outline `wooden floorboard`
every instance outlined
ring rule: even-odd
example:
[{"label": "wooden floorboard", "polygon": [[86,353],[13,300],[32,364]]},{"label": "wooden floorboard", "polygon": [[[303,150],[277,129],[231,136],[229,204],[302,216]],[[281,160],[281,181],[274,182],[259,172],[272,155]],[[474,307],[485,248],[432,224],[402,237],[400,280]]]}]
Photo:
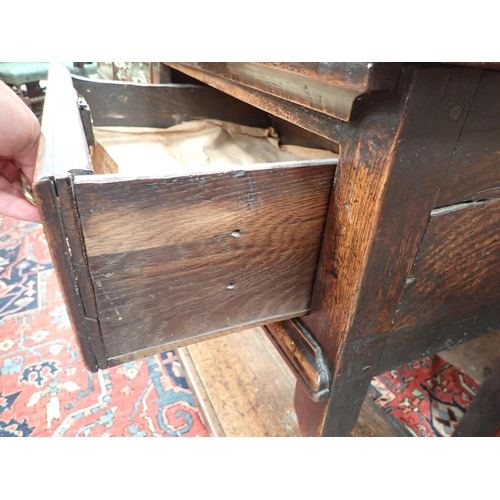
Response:
[{"label": "wooden floorboard", "polygon": [[367,394],[357,423],[351,434],[354,437],[415,437],[404,424],[394,416],[384,413],[371,398]]},{"label": "wooden floorboard", "polygon": [[213,425],[213,435],[230,436],[298,436],[298,429],[295,413],[292,406],[294,386],[293,376],[284,362],[278,359],[273,346],[260,330],[252,329],[190,346],[180,350],[183,361],[189,356],[191,360],[189,372],[196,372],[196,378],[190,380],[200,401],[200,405],[207,421]]},{"label": "wooden floorboard", "polygon": [[446,351],[440,352],[439,356],[469,376],[479,384],[482,384],[487,376],[492,373],[492,370],[495,364],[500,357],[500,331],[490,333],[456,346]]},{"label": "wooden floorboard", "polygon": [[[187,347],[178,350],[190,383],[194,390],[204,418],[213,436],[246,436],[251,437],[274,436],[300,436],[293,404],[294,389],[296,381],[293,374],[262,330],[257,328],[218,338]],[[494,332],[438,354],[443,358],[473,378],[477,383],[482,384],[500,356],[500,332]],[[382,412],[367,395],[357,424],[351,435],[360,437],[412,435],[396,418]]]},{"label": "wooden floorboard", "polygon": [[[204,418],[211,430],[212,436],[249,437],[262,437],[267,436],[286,437],[300,436],[293,404],[294,389],[296,380],[293,374],[262,330],[257,328],[192,345],[177,350],[184,365],[188,379],[196,394]],[[410,435],[406,428],[382,412],[368,397],[363,406],[360,417],[352,435],[361,437]]]}]

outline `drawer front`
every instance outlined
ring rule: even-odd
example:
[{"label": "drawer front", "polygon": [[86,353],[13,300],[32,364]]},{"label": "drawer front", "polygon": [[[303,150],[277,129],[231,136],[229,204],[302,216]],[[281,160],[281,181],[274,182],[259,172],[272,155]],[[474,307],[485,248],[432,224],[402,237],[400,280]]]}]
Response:
[{"label": "drawer front", "polygon": [[498,284],[498,271],[500,267],[500,240],[498,236],[498,228],[500,224],[500,200],[496,199],[468,204],[463,204],[436,210],[431,213],[430,221],[413,266],[397,310],[392,330],[411,331],[418,329],[428,331],[440,324],[442,330],[449,329],[457,331],[463,328],[470,339],[482,333],[500,328],[500,288]]},{"label": "drawer front", "polygon": [[[309,309],[336,163],[333,159],[229,167],[225,170],[163,177],[128,177],[117,175],[94,175],[84,131],[79,116],[76,95],[69,74],[57,67],[50,72],[42,127],[44,138],[35,176],[34,193],[42,215],[45,231],[68,311],[87,367],[94,371],[169,348],[194,342],[216,335],[305,314]],[[91,108],[101,109],[96,125],[110,125],[110,121],[127,117],[126,125],[166,125],[201,117],[227,119],[240,109],[243,123],[255,125],[269,119],[267,115],[243,103],[241,108],[223,105],[224,97],[215,108],[211,99],[203,106],[207,93],[218,92],[204,87],[153,86],[149,95],[146,87],[123,84],[121,97],[116,83],[102,85],[114,87],[116,114],[99,105],[100,86],[80,80],[78,91],[89,98]],[[185,113],[179,118],[178,96],[183,94]],[[155,123],[144,122],[146,116],[151,116]]]}]

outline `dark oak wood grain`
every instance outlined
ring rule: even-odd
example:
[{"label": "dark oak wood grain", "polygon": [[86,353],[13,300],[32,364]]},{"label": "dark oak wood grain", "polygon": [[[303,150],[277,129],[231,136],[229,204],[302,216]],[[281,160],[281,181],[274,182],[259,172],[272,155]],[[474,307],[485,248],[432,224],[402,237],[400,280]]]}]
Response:
[{"label": "dark oak wood grain", "polygon": [[333,177],[335,160],[316,161],[239,167],[232,171],[139,180],[122,179],[118,175],[75,179],[75,191],[92,279],[96,290],[97,306],[105,345],[110,358],[132,352],[234,328],[303,314],[308,311]]},{"label": "dark oak wood grain", "polygon": [[76,336],[77,343],[86,367],[93,372],[107,366],[100,366],[94,352],[92,339],[98,337],[98,325],[96,319],[86,318],[78,290],[75,281],[72,263],[61,216],[58,206],[54,183],[49,179],[42,179],[35,184],[34,195],[39,207],[45,234],[60,287],[63,294],[68,314]]},{"label": "dark oak wood grain", "polygon": [[370,352],[378,352],[378,357],[370,368],[374,374],[379,374],[434,354],[486,334],[500,330],[500,319],[497,311],[487,307],[471,316],[465,312],[452,320],[448,317],[438,318],[424,328],[420,324],[399,330],[378,334],[346,346],[346,355],[353,357],[359,355],[360,350],[366,350]]},{"label": "dark oak wood grain", "polygon": [[[226,79],[214,73],[207,72],[191,66],[182,66],[182,71],[191,76],[245,102],[246,102],[257,108],[265,111],[275,116],[298,126],[327,139],[338,143],[344,122],[341,120],[324,114],[292,102],[265,93]],[[173,67],[178,67],[172,63],[168,63]]]},{"label": "dark oak wood grain", "polygon": [[184,72],[186,67],[214,73],[229,80],[306,107],[345,120],[352,120],[358,117],[367,101],[377,91],[395,90],[402,64],[344,63],[251,63],[246,62],[218,63],[203,63],[166,63]]},{"label": "dark oak wood grain", "polygon": [[[301,382],[297,387],[294,404],[303,435],[349,435],[363,403],[370,380],[376,374],[500,328],[500,293],[496,281],[499,266],[500,188],[497,149],[500,109],[495,99],[500,83],[497,72],[459,66],[410,64],[369,66],[320,63],[200,63],[171,65],[217,89],[202,86],[106,84],[74,79],[91,106],[96,125],[168,126],[193,118],[218,118],[256,126],[274,125],[297,144],[318,146],[341,152],[339,164],[324,162],[243,167],[225,171],[154,178],[80,175],[92,172],[74,94],[64,82],[60,88],[61,110],[53,105],[59,84],[53,85],[44,124],[45,137],[34,190],[48,226],[48,239],[58,260],[72,320],[81,327],[77,334],[90,369],[121,363],[172,346],[298,315],[326,359],[330,383],[328,401],[314,402]],[[288,336],[281,336],[277,343],[291,355],[291,363],[314,388],[317,373],[311,369],[312,349],[295,349]]]},{"label": "dark oak wood grain", "polygon": [[284,359],[300,380],[305,384],[309,391],[312,399],[316,401],[321,401],[329,397],[330,374],[320,346],[315,341],[311,335],[298,319],[296,319],[268,324],[263,328]]},{"label": "dark oak wood grain", "polygon": [[500,311],[500,289],[498,285],[498,271],[500,267],[500,239],[497,234],[500,221],[500,199],[488,202],[479,202],[460,205],[446,209],[434,211],[404,291],[395,319],[393,330],[400,329],[413,325],[420,325],[424,327],[438,318],[448,317],[450,321],[463,315],[476,316],[480,310],[483,315],[486,307],[492,311]]},{"label": "dark oak wood grain", "polygon": [[365,93],[376,91],[389,91],[395,89],[403,65],[400,63],[386,63],[350,62],[264,62],[260,63],[254,63],[263,66],[271,67],[294,73],[315,80],[321,80],[331,84]]},{"label": "dark oak wood grain", "polygon": [[[475,95],[481,76],[481,70],[430,65],[409,65],[403,67],[396,88],[379,99],[370,100],[356,122],[343,123],[314,111],[311,103],[292,98],[288,95],[264,87],[255,79],[250,83],[234,76],[227,65],[191,64],[176,67],[197,78],[275,115],[340,144],[340,160],[335,180],[310,314],[302,320],[328,354],[333,372],[330,414],[317,417],[318,427],[323,434],[340,435],[348,433],[359,409],[370,378],[384,352],[386,338],[370,344],[376,350],[365,349],[362,339],[371,339],[374,334],[382,335],[390,329],[439,192],[440,186],[451,160]],[[342,408],[342,417],[337,421],[334,415],[334,401],[343,400],[348,393],[352,394],[351,401]],[[286,71],[302,72],[301,77],[319,69],[293,64]],[[350,349],[351,345],[363,350],[362,363],[356,359]],[[310,421],[315,410],[309,409],[304,413]],[[321,413],[326,409],[318,404],[314,407]],[[430,342],[434,348],[441,344]]]},{"label": "dark oak wood grain", "polygon": [[[452,156],[479,81],[480,71],[459,69],[451,71],[439,69],[418,70],[414,77],[396,142],[393,161],[379,209],[380,210],[372,244],[372,250],[365,269],[365,285],[360,292],[357,307],[359,311],[353,323],[353,330],[364,336],[369,336],[375,331],[381,333],[390,329],[411,268],[420,247],[440,185]],[[450,118],[450,109],[461,108],[460,115]]]},{"label": "dark oak wood grain", "polygon": [[[388,99],[373,107],[365,119],[355,126],[345,124],[341,144],[341,155],[331,202],[324,243],[314,293],[311,315],[303,320],[324,346],[330,345],[333,353],[356,319],[357,324],[354,335],[368,335],[380,328],[377,323],[385,323],[395,312],[394,298],[402,293],[407,275],[418,249],[438,187],[432,181],[419,177],[421,161],[417,155],[427,146],[421,141],[428,140],[429,119],[422,115],[422,100],[429,100],[428,85],[435,88],[435,105],[442,101],[441,113],[434,113],[435,127],[439,126],[443,115],[448,116],[447,93],[459,92],[457,78],[451,79],[451,71],[437,69],[408,74],[406,86],[392,100]],[[457,126],[447,143],[448,161],[460,130]],[[435,164],[439,165],[441,149],[437,148]],[[423,195],[427,196],[426,209],[422,209]],[[412,146],[411,136],[417,136],[418,142]],[[362,286],[369,280],[373,280],[373,286]],[[424,159],[422,168],[430,168]],[[420,168],[413,168],[415,160]],[[402,216],[404,207],[408,211]]]},{"label": "dark oak wood grain", "polygon": [[[423,68],[406,74],[400,81],[401,88],[392,100],[388,98],[373,106],[357,125],[345,124],[340,142],[341,152],[330,209],[310,314],[302,320],[335,361],[333,380],[338,380],[338,398],[357,388],[362,393],[351,398],[352,405],[359,404],[370,379],[360,373],[351,373],[357,361],[341,354],[348,343],[387,330],[390,325],[424,232],[442,179],[479,80],[479,72],[457,69]],[[349,417],[347,409],[343,408],[344,419],[335,423],[335,418],[324,420],[323,432],[335,435],[351,432],[349,426],[342,430],[343,423],[355,421],[355,412]],[[466,110],[461,123],[448,119],[449,109],[458,102]],[[376,364],[379,353],[369,352],[365,361],[369,374]],[[439,143],[433,142],[437,130],[443,136]],[[335,392],[333,388],[330,411],[334,412]],[[343,365],[349,374],[343,373]]]},{"label": "dark oak wood grain", "polygon": [[90,318],[97,319],[97,312],[93,288],[88,270],[88,264],[85,253],[83,239],[79,225],[76,206],[72,191],[72,183],[70,178],[66,178],[57,180],[56,187],[65,234],[68,241],[68,245],[71,250],[71,256],[75,277],[78,287],[85,315]]},{"label": "dark oak wood grain", "polygon": [[91,174],[92,170],[87,142],[81,121],[77,101],[77,95],[72,86],[69,71],[58,65],[51,65],[42,126],[42,138],[39,148],[33,186],[33,191],[42,219],[45,233],[60,286],[63,293],[68,313],[85,363],[90,371],[107,367],[106,356],[101,340],[92,289],[87,272],[85,253],[76,215],[71,184],[71,174]]},{"label": "dark oak wood grain", "polygon": [[496,97],[500,83],[500,72],[484,71],[461,135],[435,205],[441,207],[467,201],[482,200],[500,196],[500,132],[500,100]]},{"label": "dark oak wood grain", "polygon": [[149,85],[112,81],[99,81],[73,76],[74,87],[85,99],[90,106],[94,126],[126,126],[166,128],[190,120],[209,118],[230,121],[249,126],[267,127],[270,120],[267,114],[208,86],[179,84]]},{"label": "dark oak wood grain", "polygon": [[[74,198],[72,178],[68,178],[58,179],[54,182],[58,198],[59,211],[61,216],[62,229],[66,239],[67,250],[71,264],[73,286],[77,294],[76,298],[79,302],[78,307],[83,313],[83,325],[74,326],[74,330],[83,328],[87,333],[87,337],[92,352],[100,369],[108,366],[106,352],[101,335],[96,303],[94,288],[90,275],[84,241],[79,221],[78,212]],[[79,312],[78,317],[82,319]]]}]

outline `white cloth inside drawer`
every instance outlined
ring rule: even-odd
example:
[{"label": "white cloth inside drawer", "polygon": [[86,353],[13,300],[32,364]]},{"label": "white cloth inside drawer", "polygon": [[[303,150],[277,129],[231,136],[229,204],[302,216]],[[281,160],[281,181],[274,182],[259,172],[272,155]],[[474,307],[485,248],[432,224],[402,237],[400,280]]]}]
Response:
[{"label": "white cloth inside drawer", "polygon": [[263,129],[214,120],[199,120],[183,123],[166,129],[129,127],[94,127],[96,143],[92,157],[95,173],[117,173],[134,176],[145,175],[166,175],[189,171],[195,171],[224,169],[230,166],[314,159],[335,158],[339,155],[329,151],[290,145],[280,145],[278,136],[273,128]]}]

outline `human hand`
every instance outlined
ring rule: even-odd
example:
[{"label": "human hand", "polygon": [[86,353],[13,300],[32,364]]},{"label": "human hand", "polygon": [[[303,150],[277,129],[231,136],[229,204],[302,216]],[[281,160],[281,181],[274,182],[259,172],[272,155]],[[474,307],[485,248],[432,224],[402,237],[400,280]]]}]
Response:
[{"label": "human hand", "polygon": [[37,208],[28,201],[23,194],[18,179],[20,169],[31,183],[33,181],[40,131],[40,126],[37,118],[16,94],[4,83],[0,81],[0,214],[32,222],[42,222]]}]

